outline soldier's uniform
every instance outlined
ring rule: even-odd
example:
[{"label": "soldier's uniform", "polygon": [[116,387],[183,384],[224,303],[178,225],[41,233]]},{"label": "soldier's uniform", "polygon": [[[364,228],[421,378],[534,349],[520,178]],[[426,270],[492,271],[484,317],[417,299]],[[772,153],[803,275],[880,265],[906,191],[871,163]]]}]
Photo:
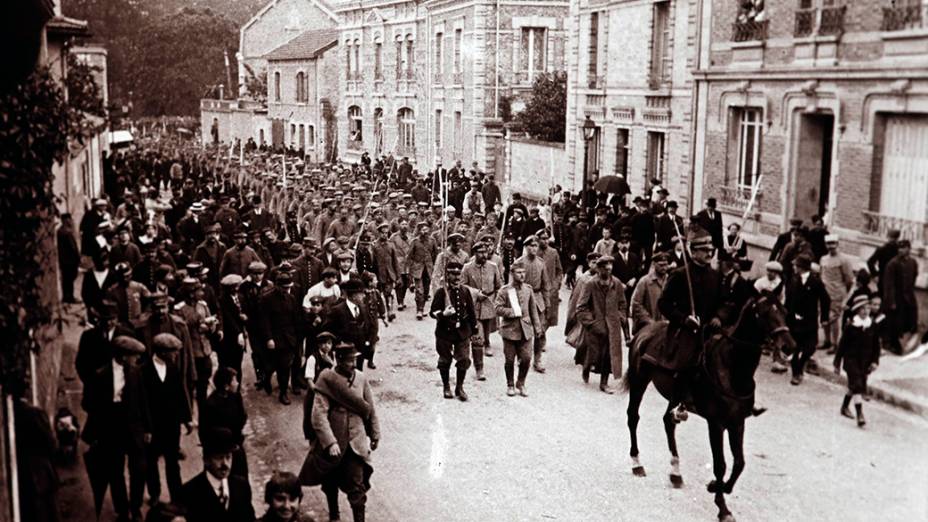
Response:
[{"label": "soldier's uniform", "polygon": [[[547,307],[547,301],[550,285],[544,260],[538,255],[531,257],[526,253],[516,261],[524,266],[526,271],[525,284],[530,286],[534,294],[533,301],[537,310],[541,324],[540,334],[534,336],[533,341],[534,360],[533,365],[534,369],[540,373],[544,373],[545,369],[542,362],[542,354],[545,350],[546,342],[545,330],[547,329],[546,319]],[[538,241],[534,236],[528,236],[524,241],[524,246],[537,245]]]},{"label": "soldier's uniform", "polygon": [[[443,383],[444,398],[458,397],[461,401],[467,401],[467,395],[462,387],[471,362],[468,351],[468,344],[477,327],[477,322],[471,292],[457,280],[464,265],[456,261],[450,261],[444,268],[446,281],[436,292],[432,301],[429,316],[437,320],[435,329],[436,349],[439,357],[437,366]],[[453,396],[450,387],[450,368],[452,360],[456,361],[456,387]],[[453,308],[454,314],[445,317],[444,311],[449,307]]]},{"label": "soldier's uniform", "polygon": [[[475,311],[477,322],[477,331],[471,340],[473,360],[478,380],[484,380],[483,363],[483,355],[490,352],[489,335],[492,331],[491,327],[496,321],[494,298],[502,284],[498,269],[491,261],[485,261],[481,264],[473,260],[464,265],[462,272],[462,283],[473,289]],[[486,245],[479,243],[474,246],[475,253],[488,251]]]}]

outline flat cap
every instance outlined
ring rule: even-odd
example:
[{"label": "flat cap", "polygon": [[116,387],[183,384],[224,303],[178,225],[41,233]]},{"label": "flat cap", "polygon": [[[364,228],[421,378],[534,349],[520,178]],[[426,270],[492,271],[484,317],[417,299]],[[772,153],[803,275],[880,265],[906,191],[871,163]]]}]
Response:
[{"label": "flat cap", "polygon": [[115,350],[120,353],[130,355],[140,355],[145,353],[146,349],[143,343],[132,337],[124,335],[116,336],[112,343]]},{"label": "flat cap", "polygon": [[176,336],[170,333],[160,333],[155,336],[152,341],[152,350],[157,353],[179,351],[182,347],[182,341]]}]

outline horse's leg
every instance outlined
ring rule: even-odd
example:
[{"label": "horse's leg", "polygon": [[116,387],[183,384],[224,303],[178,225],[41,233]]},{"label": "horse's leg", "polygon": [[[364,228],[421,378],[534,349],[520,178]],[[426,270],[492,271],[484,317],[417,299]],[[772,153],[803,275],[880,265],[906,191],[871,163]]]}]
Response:
[{"label": "horse's leg", "polygon": [[730,448],[733,456],[733,464],[731,473],[728,480],[725,485],[724,492],[730,494],[745,466],[744,452],[743,448],[744,436],[744,421],[742,420],[734,426],[730,427],[728,431]]},{"label": "horse's leg", "polygon": [[675,437],[675,430],[676,424],[673,418],[673,410],[669,402],[663,418],[664,427],[669,449],[672,456],[671,461],[671,471],[669,477],[674,488],[681,488],[683,485],[683,480],[679,468],[679,459]]},{"label": "horse's leg", "polygon": [[650,373],[641,365],[637,371],[630,370],[627,376],[629,388],[629,401],[627,409],[627,423],[630,434],[631,447],[630,448],[630,455],[632,462],[632,471],[635,476],[644,477],[646,473],[644,468],[639,461],[639,452],[637,434],[637,428],[640,417],[639,410],[643,395],[650,381]]},{"label": "horse's leg", "polygon": [[726,465],[724,453],[724,429],[719,423],[709,420],[708,422],[710,443],[713,459],[713,471],[715,479],[709,483],[707,488],[709,492],[715,494],[715,503],[719,509],[718,517],[721,522],[732,522],[733,520],[725,502],[723,488]]}]

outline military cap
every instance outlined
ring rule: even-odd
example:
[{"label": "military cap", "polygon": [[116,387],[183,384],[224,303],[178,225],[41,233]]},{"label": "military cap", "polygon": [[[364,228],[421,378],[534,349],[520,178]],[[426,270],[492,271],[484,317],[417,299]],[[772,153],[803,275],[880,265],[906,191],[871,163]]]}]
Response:
[{"label": "military cap", "polygon": [[302,248],[300,244],[294,243],[288,247],[289,252],[298,254],[302,253]]},{"label": "military cap", "polygon": [[418,201],[417,204],[418,206],[423,207],[428,207],[429,205],[429,203],[425,201]]},{"label": "military cap", "polygon": [[279,270],[276,275],[275,282],[278,286],[285,287],[292,285],[293,282],[291,272],[288,270]]},{"label": "military cap", "polygon": [[445,271],[448,273],[458,273],[462,270],[463,266],[460,262],[455,261],[451,261],[446,264]]},{"label": "military cap", "polygon": [[124,275],[130,274],[132,270],[127,262],[120,262],[115,265],[114,270],[117,274]]},{"label": "military cap", "polygon": [[160,333],[155,336],[152,341],[152,350],[157,353],[179,351],[182,347],[182,341],[176,336],[170,333]]},{"label": "military cap", "polygon": [[529,235],[524,239],[523,244],[524,246],[537,245],[537,240],[536,236],[532,235]]},{"label": "military cap", "polygon": [[243,238],[247,239],[248,235],[244,230],[239,230],[232,236],[237,239],[239,238]]},{"label": "military cap", "polygon": [[482,252],[486,252],[488,248],[487,244],[486,243],[480,242],[476,242],[471,249],[472,253]]},{"label": "military cap", "polygon": [[692,225],[686,233],[686,238],[691,248],[711,245],[712,241],[711,235],[703,228],[697,225]]},{"label": "military cap", "polygon": [[839,238],[838,234],[837,234],[831,233],[833,234],[827,234],[824,239],[825,239],[825,243],[837,243],[839,242]]},{"label": "military cap", "polygon": [[348,236],[342,235],[337,238],[337,242],[340,244],[347,244],[350,242],[350,238]]},{"label": "military cap", "polygon": [[340,342],[334,347],[333,351],[337,359],[338,358],[342,358],[355,357],[360,354],[355,347],[354,343],[344,342]]},{"label": "military cap", "polygon": [[455,242],[464,241],[465,237],[461,234],[457,233],[451,233],[447,238],[448,242],[451,243]]},{"label": "military cap", "polygon": [[140,355],[145,353],[146,349],[143,343],[130,336],[124,335],[116,336],[112,343],[117,352],[128,355]]},{"label": "military cap", "polygon": [[535,237],[539,239],[544,239],[546,240],[550,238],[550,236],[546,229],[542,229],[535,234]]},{"label": "military cap", "polygon": [[614,258],[611,256],[607,255],[603,255],[598,258],[595,261],[596,266],[601,266],[607,263],[611,263],[614,262]]},{"label": "military cap", "polygon": [[[591,263],[595,262],[602,254],[601,254],[597,252],[589,252],[586,257],[587,261]],[[655,254],[655,258],[656,260],[656,256]]]},{"label": "military cap", "polygon": [[428,222],[424,221],[421,221],[416,224],[416,228],[418,229],[423,228],[423,227],[427,229],[430,228],[430,224]]},{"label": "military cap", "polygon": [[304,236],[301,241],[304,246],[308,246],[317,247],[318,245],[317,240],[314,238],[310,236]]},{"label": "military cap", "polygon": [[385,230],[383,229],[389,230],[390,228],[390,224],[385,222],[383,223],[382,223],[377,226],[377,230]]},{"label": "military cap", "polygon": [[165,304],[169,301],[169,297],[166,293],[159,291],[155,291],[149,294],[148,298],[151,303],[155,305],[161,305]]}]

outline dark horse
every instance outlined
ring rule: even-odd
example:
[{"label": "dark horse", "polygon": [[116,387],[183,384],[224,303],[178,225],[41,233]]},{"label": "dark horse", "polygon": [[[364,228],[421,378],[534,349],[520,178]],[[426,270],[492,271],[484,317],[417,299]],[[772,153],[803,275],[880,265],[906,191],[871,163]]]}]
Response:
[{"label": "dark horse", "polygon": [[[731,522],[735,521],[725,502],[724,495],[731,492],[745,465],[743,446],[745,418],[751,415],[754,403],[754,374],[759,362],[763,344],[767,339],[780,343],[788,352],[796,347],[786,325],[784,309],[776,298],[764,295],[753,297],[746,302],[735,325],[708,339],[693,384],[693,396],[696,413],[705,418],[708,424],[715,480],[708,484],[708,492],[714,493],[720,521]],[[641,356],[658,343],[666,342],[667,322],[661,321],[647,326],[638,333],[630,346],[629,367],[623,383],[630,394],[627,412],[627,420],[631,442],[630,452],[635,476],[645,476],[645,471],[639,460],[637,429],[639,418],[639,407],[646,389],[652,380],[662,396],[669,400],[673,395],[673,371],[652,363]],[[683,481],[680,474],[672,407],[669,403],[663,418],[669,448],[672,456],[670,480],[674,487],[682,487]],[[729,432],[729,443],[733,458],[732,471],[728,481],[724,481],[726,466],[723,442],[724,431]]]}]

